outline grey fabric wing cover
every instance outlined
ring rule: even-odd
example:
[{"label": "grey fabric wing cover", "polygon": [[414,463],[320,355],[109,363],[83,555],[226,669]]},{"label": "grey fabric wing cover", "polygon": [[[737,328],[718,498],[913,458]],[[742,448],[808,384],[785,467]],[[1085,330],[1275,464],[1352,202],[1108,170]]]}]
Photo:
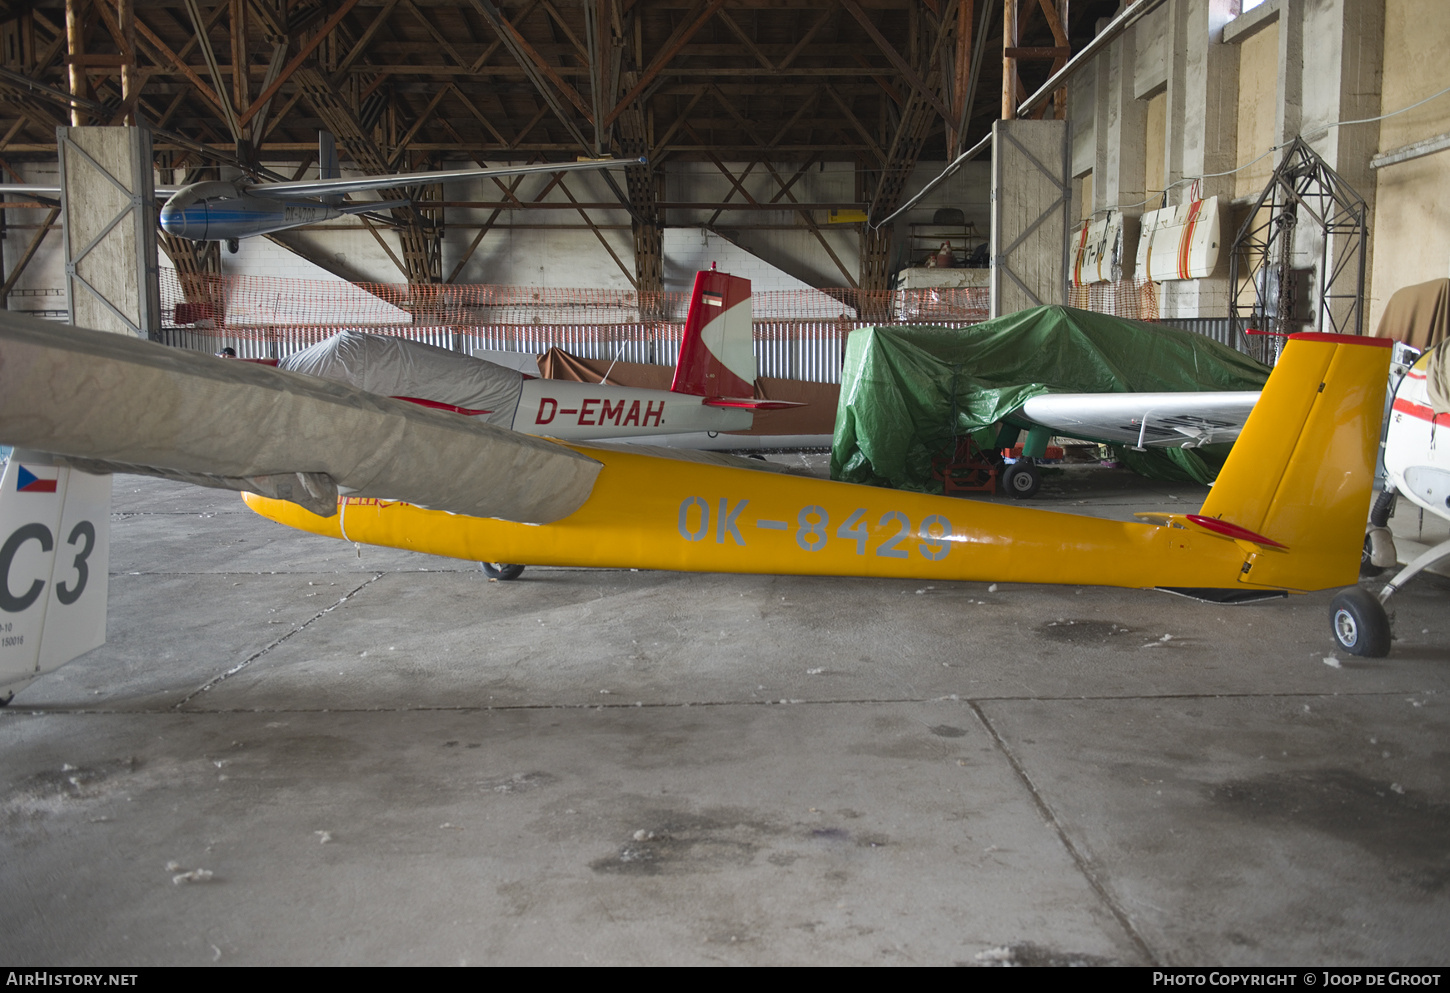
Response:
[{"label": "grey fabric wing cover", "polygon": [[330,482],[344,493],[404,501],[432,509],[531,523],[548,523],[569,516],[587,500],[601,464],[559,444],[503,429],[471,417],[374,395],[344,384],[164,346],[120,335],[82,330],[0,311],[0,443],[92,462],[91,468],[123,467],[207,484],[252,488],[246,481],[270,482],[274,495],[313,508],[328,498]]}]

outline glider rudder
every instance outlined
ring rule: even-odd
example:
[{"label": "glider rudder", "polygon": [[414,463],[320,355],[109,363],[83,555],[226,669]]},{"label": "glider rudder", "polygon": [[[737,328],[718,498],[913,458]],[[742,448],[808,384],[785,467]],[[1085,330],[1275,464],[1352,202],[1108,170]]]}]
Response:
[{"label": "glider rudder", "polygon": [[749,398],[754,396],[755,365],[750,280],[711,270],[697,272],[679,358],[670,391],[705,397]]},{"label": "glider rudder", "polygon": [[1304,332],[1291,336],[1277,365],[1198,516],[1223,522],[1211,528],[1251,547],[1240,580],[1247,584],[1297,590],[1319,589],[1355,583],[1371,495],[1391,344],[1388,339]]},{"label": "glider rudder", "polygon": [[105,642],[111,476],[93,475],[53,464],[47,456],[16,450],[0,475],[0,706],[37,677]]}]

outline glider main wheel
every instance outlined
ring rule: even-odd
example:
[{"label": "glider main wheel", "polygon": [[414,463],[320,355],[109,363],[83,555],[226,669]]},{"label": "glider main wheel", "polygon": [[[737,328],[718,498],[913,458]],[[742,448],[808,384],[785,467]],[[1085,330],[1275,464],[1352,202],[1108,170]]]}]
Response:
[{"label": "glider main wheel", "polygon": [[1359,656],[1376,658],[1388,655],[1391,638],[1390,622],[1383,606],[1375,595],[1360,587],[1352,587],[1336,594],[1331,604],[1331,629],[1337,644],[1346,651]]},{"label": "glider main wheel", "polygon": [[519,578],[523,573],[525,569],[524,565],[489,562],[479,562],[480,568],[489,578],[502,581],[510,581]]},{"label": "glider main wheel", "polygon": [[239,239],[235,238],[231,238],[226,240],[227,249],[230,254],[237,254],[239,251]]},{"label": "glider main wheel", "polygon": [[1002,484],[1007,493],[1018,499],[1030,498],[1038,492],[1041,484],[1041,474],[1035,465],[1023,462],[1017,462],[1008,467],[1002,477]]}]

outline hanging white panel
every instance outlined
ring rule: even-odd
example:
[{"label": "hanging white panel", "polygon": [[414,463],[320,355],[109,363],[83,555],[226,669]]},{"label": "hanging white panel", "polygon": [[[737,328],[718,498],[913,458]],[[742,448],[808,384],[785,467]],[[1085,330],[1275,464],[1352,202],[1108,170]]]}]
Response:
[{"label": "hanging white panel", "polygon": [[1073,264],[1070,276],[1073,287],[1080,287],[1096,283],[1113,282],[1132,277],[1134,248],[1137,242],[1125,237],[1125,219],[1120,211],[1111,210],[1083,222],[1074,233],[1072,245]]},{"label": "hanging white panel", "polygon": [[1212,275],[1217,266],[1221,242],[1220,197],[1201,199],[1142,214],[1138,253],[1145,274],[1154,281],[1204,278]]}]

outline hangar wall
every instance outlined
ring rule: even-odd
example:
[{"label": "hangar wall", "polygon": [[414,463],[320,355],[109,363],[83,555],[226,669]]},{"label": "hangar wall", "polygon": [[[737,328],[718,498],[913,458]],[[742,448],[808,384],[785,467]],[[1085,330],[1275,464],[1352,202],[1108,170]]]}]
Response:
[{"label": "hangar wall", "polygon": [[[1374,292],[1369,302],[1369,327],[1376,327],[1388,297],[1399,287],[1450,276],[1450,146],[1432,153],[1375,169],[1374,257],[1372,264]],[[1385,12],[1382,114],[1412,104],[1450,86],[1450,17],[1442,0],[1387,0]],[[1385,155],[1419,142],[1450,134],[1450,93],[1380,123],[1379,154]]]},{"label": "hangar wall", "polygon": [[[503,212],[472,254],[454,282],[550,287],[580,287],[628,290],[634,267],[629,217],[622,210],[588,209],[600,234],[579,227],[581,214],[573,208]],[[820,287],[845,287],[859,275],[860,224],[829,225],[823,217],[812,216],[839,266],[794,209],[779,210],[726,211],[673,208],[666,213],[667,232],[723,240],[805,285]],[[357,220],[341,219],[285,235],[354,280],[393,283],[404,279],[384,249]],[[904,253],[914,224],[928,225],[938,207],[957,207],[984,237],[988,228],[990,162],[971,162],[895,223],[897,244]],[[679,162],[666,165],[664,200],[677,203],[722,204],[743,202],[739,193],[712,163]],[[261,238],[242,241],[238,254],[221,253],[223,272],[230,274],[316,277],[319,269]],[[800,202],[858,202],[858,176],[850,163],[825,163],[811,168],[790,190]],[[450,275],[493,210],[489,208],[449,207],[443,249],[443,274]],[[582,203],[613,203],[615,197],[601,178],[575,173],[569,180],[570,192]],[[447,202],[497,202],[503,195],[491,181],[450,184],[446,189]],[[761,204],[776,198],[780,186],[766,168],[756,167],[740,183]],[[906,197],[921,189],[942,170],[944,162],[922,162],[908,183]],[[690,267],[676,251],[691,240],[670,236],[665,243],[666,273]],[[516,193],[527,202],[548,180],[533,176]],[[777,174],[788,180],[800,164],[772,163]],[[746,163],[726,163],[737,178],[748,170]],[[556,188],[547,198],[550,202],[569,203]]]},{"label": "hangar wall", "polygon": [[[1131,216],[1158,206],[1165,184],[1170,205],[1185,202],[1197,176],[1203,196],[1222,196],[1234,203],[1223,232],[1227,246],[1278,160],[1269,150],[1299,134],[1368,202],[1370,222],[1366,328],[1373,328],[1386,298],[1397,288],[1450,273],[1450,211],[1443,192],[1450,187],[1450,147],[1407,161],[1372,169],[1371,160],[1412,143],[1450,134],[1450,94],[1388,120],[1335,126],[1393,112],[1450,86],[1450,20],[1443,0],[1268,0],[1240,15],[1240,0],[1170,0],[1118,38],[1074,79],[1069,114],[1073,132],[1073,173],[1097,212],[1115,206]],[[1223,316],[1226,312],[1227,254],[1209,279],[1166,282],[1161,297],[1164,317]],[[1308,259],[1320,248],[1310,238],[1295,244]]]}]

